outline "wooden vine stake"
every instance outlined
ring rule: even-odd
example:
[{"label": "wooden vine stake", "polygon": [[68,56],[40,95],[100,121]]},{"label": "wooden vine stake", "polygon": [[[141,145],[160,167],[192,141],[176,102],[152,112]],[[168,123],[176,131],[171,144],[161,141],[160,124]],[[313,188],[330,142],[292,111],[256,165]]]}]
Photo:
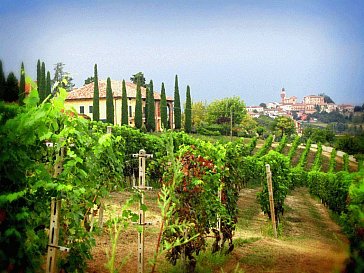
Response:
[{"label": "wooden vine stake", "polygon": [[272,178],[272,176],[269,163],[265,165],[266,167],[267,180],[269,196],[270,208],[271,217],[273,230],[275,238],[277,238],[277,232],[276,225],[275,212],[273,195]]},{"label": "wooden vine stake", "polygon": [[154,156],[151,154],[146,154],[145,150],[141,149],[138,154],[133,154],[133,157],[138,157],[139,161],[139,185],[134,187],[141,191],[141,199],[139,205],[139,220],[138,224],[140,227],[138,230],[138,273],[144,273],[144,235],[145,225],[150,224],[145,222],[144,198],[144,191],[152,188],[146,186],[145,179],[145,166],[146,158],[151,158]]},{"label": "wooden vine stake", "polygon": [[56,200],[56,198],[52,196],[51,203],[51,217],[50,224],[49,237],[48,246],[47,261],[47,265],[46,272],[49,273],[53,273],[57,272],[57,257],[58,251],[59,229],[59,224],[60,216],[59,212],[61,208],[61,200]]},{"label": "wooden vine stake", "polygon": [[[99,210],[99,220],[98,222],[100,231],[102,232],[103,228],[103,221],[104,207],[104,203],[101,199]],[[107,126],[107,134],[111,134],[112,132],[112,126]]]},{"label": "wooden vine stake", "polygon": [[[56,200],[56,198],[52,196],[51,201],[51,210],[50,225],[49,236],[47,257],[46,272],[49,273],[57,273],[57,258],[58,250],[63,251],[69,251],[68,248],[58,246],[59,235],[61,200]],[[62,171],[63,169],[64,147],[61,147],[59,154],[57,154],[56,159],[56,163],[54,167],[54,171],[53,178],[57,177]],[[49,148],[51,145],[46,144]]]}]

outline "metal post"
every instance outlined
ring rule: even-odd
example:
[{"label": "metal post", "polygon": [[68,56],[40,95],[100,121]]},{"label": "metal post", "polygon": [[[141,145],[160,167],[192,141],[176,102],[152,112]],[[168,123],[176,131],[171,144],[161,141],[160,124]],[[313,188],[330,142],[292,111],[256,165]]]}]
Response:
[{"label": "metal post", "polygon": [[138,157],[139,161],[139,184],[137,188],[141,190],[141,198],[139,206],[139,223],[140,228],[138,231],[138,273],[143,273],[144,271],[144,234],[145,226],[147,223],[145,221],[145,211],[143,210],[144,204],[144,190],[148,189],[151,187],[146,187],[145,182],[145,166],[146,158],[149,158],[153,156],[150,154],[146,154],[146,151],[142,149],[142,150],[139,151],[139,154],[133,154],[133,157]]},{"label": "metal post", "polygon": [[[219,214],[217,216],[217,221],[218,219],[217,224],[217,229],[220,233],[221,231],[221,218]],[[220,203],[222,200],[222,191],[220,188],[218,192],[218,196]]]},{"label": "metal post", "polygon": [[273,230],[275,238],[277,238],[277,236],[276,221],[275,216],[274,199],[273,198],[272,175],[270,169],[270,165],[268,164],[266,164],[267,181],[268,187],[269,196],[270,208],[271,217]]},{"label": "metal post", "polygon": [[232,137],[233,133],[232,135],[233,122],[233,118],[232,107],[230,110],[230,141],[232,141]]}]

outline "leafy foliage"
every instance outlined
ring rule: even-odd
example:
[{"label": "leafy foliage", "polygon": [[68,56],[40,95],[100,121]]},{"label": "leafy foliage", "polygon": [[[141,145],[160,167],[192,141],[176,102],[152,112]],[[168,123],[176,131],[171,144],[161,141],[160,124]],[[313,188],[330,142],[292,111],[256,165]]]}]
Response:
[{"label": "leafy foliage", "polygon": [[332,143],[334,139],[335,136],[333,131],[330,128],[326,127],[325,129],[319,128],[315,128],[311,126],[304,128],[302,137],[304,141],[310,138],[311,138],[312,142],[314,143],[318,143],[320,142],[324,144],[325,143]]},{"label": "leafy foliage", "polygon": [[94,78],[95,77],[91,76],[89,77],[84,81],[84,85],[86,85],[94,82]]},{"label": "leafy foliage", "polygon": [[[277,222],[277,226],[279,222],[279,214],[283,215],[284,209],[284,201],[288,192],[289,187],[291,186],[290,169],[290,165],[289,161],[287,157],[275,151],[271,151],[266,155],[261,158],[264,165],[269,163],[272,175],[273,195],[275,211]],[[268,214],[269,218],[271,217],[270,213],[269,198],[268,187],[266,181],[264,181],[262,191],[258,193],[257,197],[260,204],[263,212]]]},{"label": "leafy foliage", "polygon": [[[90,249],[94,242],[85,222],[85,214],[89,208],[103,196],[119,182],[123,173],[125,146],[125,139],[110,134],[106,135],[96,130],[89,130],[88,121],[78,118],[76,113],[65,112],[63,104],[66,94],[65,90],[60,89],[60,93],[48,103],[43,103],[37,106],[39,99],[37,91],[33,90],[25,100],[25,106],[16,111],[11,108],[4,108],[10,113],[2,115],[4,126],[0,127],[1,148],[0,195],[1,232],[0,243],[2,247],[0,251],[0,268],[6,268],[10,265],[16,271],[36,271],[42,262],[47,244],[47,238],[42,228],[49,226],[49,203],[52,196],[63,200],[61,215],[62,229],[60,236],[60,245],[71,247],[71,253],[63,258],[60,265],[68,271],[83,271],[87,259],[91,258]],[[54,175],[54,166],[60,159],[58,155],[61,149],[65,150],[63,162],[63,171],[58,176]],[[46,139],[54,143],[53,148],[47,148],[45,144]]]},{"label": "leafy foliage", "polygon": [[273,140],[273,135],[269,135],[265,141],[262,148],[260,149],[259,150],[255,155],[255,156],[260,157],[264,155],[268,152],[271,147]]},{"label": "leafy foliage", "polygon": [[345,171],[349,171],[349,156],[346,152],[343,156],[343,170]]},{"label": "leafy foliage", "polygon": [[335,171],[336,161],[336,153],[337,153],[335,148],[333,148],[330,155],[329,165],[329,169],[328,172],[333,172]]},{"label": "leafy foliage", "polygon": [[252,155],[253,152],[256,146],[257,142],[257,137],[253,137],[250,141],[248,147],[248,154],[251,155]]},{"label": "leafy foliage", "polygon": [[[59,62],[54,65],[54,71],[53,84],[55,83],[59,83],[59,86],[65,89],[69,92],[73,90],[74,85],[72,81],[74,81],[69,72],[64,71],[65,64],[61,62]],[[66,79],[66,81],[63,81],[63,79]]]},{"label": "leafy foliage", "polygon": [[290,161],[291,161],[296,152],[297,149],[300,143],[300,137],[298,136],[296,136],[292,144],[288,154],[287,156],[289,157]]},{"label": "leafy foliage", "polygon": [[139,72],[135,74],[129,79],[135,84],[138,84],[139,81],[139,85],[143,87],[146,87],[146,80],[143,73],[141,72]]},{"label": "leafy foliage", "polygon": [[278,153],[282,153],[282,152],[286,145],[288,141],[288,139],[286,135],[283,135],[283,136],[280,141],[278,147],[277,146],[276,150]]},{"label": "leafy foliage", "polygon": [[275,119],[273,125],[273,129],[281,132],[281,138],[285,134],[289,136],[289,135],[294,134],[295,130],[295,125],[293,119],[292,119],[288,117],[280,116],[276,118]]},{"label": "leafy foliage", "polygon": [[312,169],[314,171],[320,171],[322,162],[322,145],[323,144],[319,143],[317,145],[317,150],[313,164]]},{"label": "leafy foliage", "polygon": [[228,123],[230,127],[231,111],[232,113],[232,122],[233,126],[241,123],[243,119],[246,114],[246,110],[245,103],[238,97],[233,97],[231,98],[227,98],[219,100],[216,100],[209,104],[207,108],[207,122],[211,124],[222,123]]},{"label": "leafy foliage", "polygon": [[311,143],[311,139],[308,139],[306,143],[306,144],[305,148],[300,157],[299,161],[297,165],[298,165],[298,167],[304,168],[306,166],[307,162],[307,158],[309,151],[310,153]]}]

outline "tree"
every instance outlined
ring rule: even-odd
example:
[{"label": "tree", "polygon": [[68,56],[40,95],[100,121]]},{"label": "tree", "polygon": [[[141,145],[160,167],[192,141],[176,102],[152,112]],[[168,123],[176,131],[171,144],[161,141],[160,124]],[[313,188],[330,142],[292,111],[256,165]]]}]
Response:
[{"label": "tree", "polygon": [[241,123],[243,119],[247,112],[246,107],[244,101],[237,97],[229,97],[231,98],[226,98],[214,101],[208,105],[207,110],[207,120],[209,124],[229,123],[232,115],[232,122],[233,126]]},{"label": "tree", "polygon": [[41,67],[40,81],[38,86],[40,102],[44,101],[44,100],[46,97],[46,77],[45,68],[45,64],[43,61]]},{"label": "tree", "polygon": [[[70,90],[71,92],[74,86],[73,82],[73,79],[68,72],[64,71],[65,64],[61,62],[58,62],[58,63],[54,65],[54,69],[55,73],[54,74],[53,83],[57,82],[64,88],[69,92]],[[67,82],[66,84],[62,82],[63,80],[64,78]]]},{"label": "tree", "polygon": [[361,112],[363,110],[362,106],[355,106],[354,108],[354,112]]},{"label": "tree", "polygon": [[25,97],[25,75],[24,64],[22,61],[20,75],[19,92],[19,104],[22,105]]},{"label": "tree", "polygon": [[206,122],[206,109],[205,105],[201,102],[195,102],[197,103],[192,103],[192,114],[193,112],[192,119],[192,126],[197,128],[198,127],[204,122]]},{"label": "tree", "polygon": [[126,87],[125,80],[123,80],[122,83],[122,110],[121,108],[122,113],[121,124],[124,125],[128,125],[128,101]]},{"label": "tree", "polygon": [[185,131],[188,133],[190,133],[192,128],[192,104],[191,100],[190,89],[189,85],[187,85],[186,96],[185,113]]},{"label": "tree", "polygon": [[114,111],[113,96],[110,77],[107,78],[106,97],[106,121],[109,123],[114,124]]},{"label": "tree", "polygon": [[98,79],[97,64],[95,64],[94,67],[94,85],[93,102],[93,110],[92,108],[93,120],[95,121],[99,121],[100,116],[99,115],[99,94]]},{"label": "tree", "polygon": [[150,91],[149,93],[149,86],[146,86],[145,99],[145,106],[143,110],[144,110],[144,117],[143,115],[144,119],[144,123],[146,131],[148,131],[148,126],[147,121],[148,123],[148,118],[149,110],[148,112],[149,102],[150,97],[149,95]]},{"label": "tree", "polygon": [[4,100],[5,90],[6,83],[5,79],[5,75],[3,69],[2,61],[0,59],[0,100]]},{"label": "tree", "polygon": [[94,82],[94,77],[91,76],[89,77],[84,81],[84,85],[90,84],[90,83]]},{"label": "tree", "polygon": [[174,119],[175,129],[181,129],[181,108],[179,91],[178,82],[178,77],[176,74],[175,78],[175,82],[174,97]]},{"label": "tree", "polygon": [[41,78],[41,63],[39,59],[38,58],[37,65],[37,89],[40,97],[40,90],[39,86],[40,88]]},{"label": "tree", "polygon": [[139,129],[141,129],[143,124],[142,123],[142,103],[141,88],[139,80],[137,83],[136,98],[135,115],[135,127]]},{"label": "tree", "polygon": [[[258,123],[249,115],[245,115],[241,123],[241,128],[240,135],[246,137],[254,137],[257,132]],[[260,129],[259,127],[259,131],[261,134],[263,130],[264,132],[264,128],[262,126]]]},{"label": "tree", "polygon": [[295,125],[293,119],[292,119],[288,117],[280,116],[275,119],[273,125],[273,129],[281,131],[281,138],[285,134],[289,136],[295,132]]},{"label": "tree", "polygon": [[167,105],[165,89],[164,84],[162,81],[161,91],[161,95],[160,110],[161,120],[162,128],[166,129],[169,128],[167,114]]},{"label": "tree", "polygon": [[52,87],[52,83],[50,73],[48,70],[47,73],[46,82],[45,97],[49,97],[47,96],[51,95],[52,89],[51,91]]},{"label": "tree", "polygon": [[323,93],[321,93],[317,95],[320,96],[324,97],[324,102],[327,103],[335,103],[331,98],[331,97]]},{"label": "tree", "polygon": [[261,103],[258,105],[264,108],[264,109],[268,107],[267,106],[266,103]]},{"label": "tree", "polygon": [[146,87],[146,80],[143,73],[141,72],[139,72],[135,74],[129,79],[135,84],[139,83],[137,82],[139,81],[140,86],[145,87]]},{"label": "tree", "polygon": [[317,113],[320,113],[321,111],[321,106],[319,105],[315,105],[314,108]]},{"label": "tree", "polygon": [[155,123],[155,106],[154,93],[153,82],[154,81],[150,80],[149,88],[146,89],[149,90],[148,94],[148,98],[146,98],[146,100],[148,104],[147,110],[147,114],[146,119],[147,119],[146,126],[148,131],[155,131],[156,124]]},{"label": "tree", "polygon": [[18,81],[13,72],[10,72],[8,75],[5,88],[4,101],[9,102],[14,102],[18,101],[19,96],[19,92]]}]

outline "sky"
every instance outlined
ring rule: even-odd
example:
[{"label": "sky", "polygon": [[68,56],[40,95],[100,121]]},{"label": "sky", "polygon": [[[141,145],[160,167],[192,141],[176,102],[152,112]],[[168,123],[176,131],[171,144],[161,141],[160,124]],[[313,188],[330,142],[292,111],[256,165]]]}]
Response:
[{"label": "sky", "polygon": [[86,0],[70,1],[35,0],[31,1],[0,0],[0,58],[6,73],[12,71],[19,75],[21,62],[24,62],[26,73],[36,79],[36,64],[38,59],[45,62],[46,68],[53,75],[53,65],[58,62],[65,63],[65,70],[71,74],[77,87],[82,86],[85,79],[93,75],[94,63],[98,65],[99,79],[126,80],[139,71],[143,72],[147,80],[153,80],[155,90],[160,90],[161,82],[165,83],[167,95],[174,96],[174,75],[178,75],[181,99],[184,100],[187,85],[191,86],[191,95],[194,102],[201,101],[208,103],[214,100],[235,96],[241,97],[247,105],[257,105],[263,102],[280,101],[279,92],[284,86],[288,96],[297,96],[299,101],[306,95],[328,94],[336,103],[349,103],[361,106],[364,102],[364,1],[309,0],[265,1],[256,0],[252,1],[200,1],[196,0],[174,1],[135,0],[131,1]]}]

